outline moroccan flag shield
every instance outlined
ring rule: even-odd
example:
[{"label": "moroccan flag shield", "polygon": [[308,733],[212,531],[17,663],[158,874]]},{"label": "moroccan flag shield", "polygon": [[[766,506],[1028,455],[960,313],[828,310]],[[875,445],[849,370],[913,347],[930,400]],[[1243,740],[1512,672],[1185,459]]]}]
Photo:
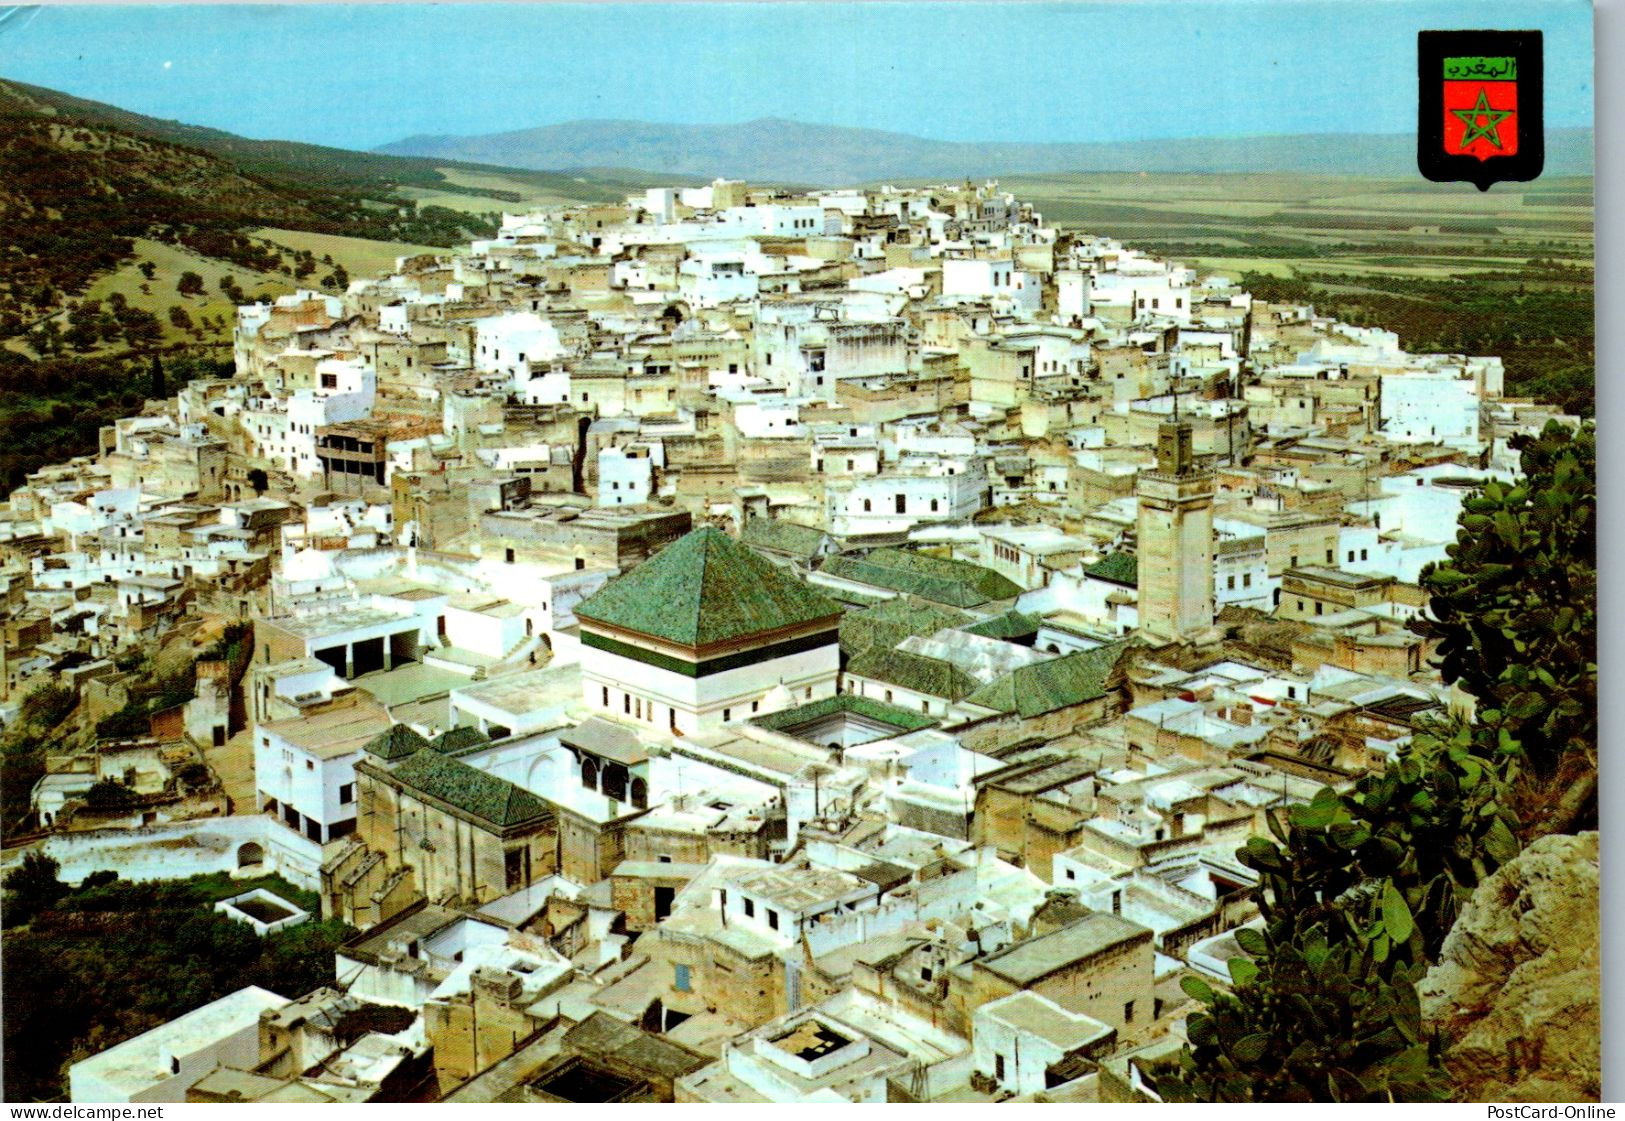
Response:
[{"label": "moroccan flag shield", "polygon": [[1538,177],[1543,165],[1541,32],[1425,31],[1418,36],[1420,102],[1418,160],[1422,174],[1432,181],[1470,181],[1484,191],[1492,182],[1529,180]]}]

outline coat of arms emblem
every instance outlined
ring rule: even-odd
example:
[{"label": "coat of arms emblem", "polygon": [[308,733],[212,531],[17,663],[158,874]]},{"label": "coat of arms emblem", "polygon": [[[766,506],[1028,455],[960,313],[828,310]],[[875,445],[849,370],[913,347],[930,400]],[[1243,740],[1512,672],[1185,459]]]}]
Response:
[{"label": "coat of arms emblem", "polygon": [[1544,162],[1541,33],[1537,31],[1423,31],[1418,39],[1419,87],[1418,163],[1424,177],[1436,181],[1469,181],[1485,191],[1495,181],[1527,181],[1539,176]]}]

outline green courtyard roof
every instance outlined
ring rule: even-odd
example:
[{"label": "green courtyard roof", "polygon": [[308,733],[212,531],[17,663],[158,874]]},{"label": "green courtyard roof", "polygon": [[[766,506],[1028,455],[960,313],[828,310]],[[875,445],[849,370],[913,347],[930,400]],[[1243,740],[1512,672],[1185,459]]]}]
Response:
[{"label": "green courtyard roof", "polygon": [[969,634],[996,639],[1011,639],[1036,635],[1042,623],[1041,616],[1011,610],[960,628]]},{"label": "green courtyard roof", "polygon": [[961,626],[970,618],[967,614],[956,609],[900,596],[884,600],[864,610],[850,611],[842,618],[839,629],[841,648],[851,657],[873,648],[891,649],[910,636],[929,636],[943,629]]},{"label": "green courtyard roof", "polygon": [[864,558],[837,556],[828,558],[820,568],[827,575],[921,597],[935,603],[964,608],[1019,596],[1023,589],[1002,575],[985,567],[968,562],[931,556],[900,548],[876,549]]},{"label": "green courtyard roof", "polygon": [[958,701],[977,688],[977,681],[952,663],[920,654],[897,649],[873,648],[851,660],[847,670],[849,674],[888,683],[923,694]]},{"label": "green courtyard roof", "polygon": [[609,583],[575,608],[575,614],[585,621],[602,623],[688,646],[703,646],[839,615],[842,607],[713,527],[702,527],[666,547],[659,554]]},{"label": "green courtyard roof", "polygon": [[498,828],[508,827],[547,817],[552,812],[546,802],[515,784],[430,748],[417,752],[394,769],[392,774],[407,787],[440,800]]},{"label": "green courtyard roof", "polygon": [[827,537],[822,530],[772,518],[753,517],[746,522],[739,541],[748,547],[761,548],[809,560],[816,556]]},{"label": "green courtyard roof", "polygon": [[1126,640],[1107,644],[1023,667],[978,689],[965,698],[967,702],[999,711],[1032,717],[1106,696],[1106,682],[1128,644]]},{"label": "green courtyard roof", "polygon": [[849,713],[912,731],[930,726],[937,721],[911,710],[853,694],[842,693],[756,718],[751,723],[776,731],[784,731],[838,713]]},{"label": "green courtyard roof", "polygon": [[1111,554],[1085,570],[1087,575],[1105,581],[1128,587],[1138,587],[1137,570],[1137,557],[1133,554],[1119,551]]}]

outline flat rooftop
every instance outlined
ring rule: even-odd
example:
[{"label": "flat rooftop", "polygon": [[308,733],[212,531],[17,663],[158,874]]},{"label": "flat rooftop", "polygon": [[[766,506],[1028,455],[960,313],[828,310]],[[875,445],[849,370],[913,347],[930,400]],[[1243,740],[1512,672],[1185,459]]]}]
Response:
[{"label": "flat rooftop", "polygon": [[430,586],[399,578],[385,578],[372,581],[358,581],[358,586],[375,594],[409,602],[423,602],[439,598],[447,597],[448,593]]},{"label": "flat rooftop", "polygon": [[798,774],[810,764],[827,762],[827,752],[810,748],[798,749],[782,740],[775,742],[738,735],[729,730],[717,732],[699,733],[682,737],[674,742],[674,753],[688,755],[682,745],[689,744],[698,749],[691,757],[705,761],[708,754],[745,765],[751,777],[770,775],[784,780]]},{"label": "flat rooftop", "polygon": [[1285,576],[1351,588],[1359,588],[1382,585],[1396,582],[1396,577],[1389,575],[1361,574],[1325,566],[1301,566],[1287,570]]},{"label": "flat rooftop", "polygon": [[983,536],[1011,545],[1021,550],[1039,555],[1086,550],[1090,546],[1086,540],[1066,534],[1048,527],[1036,526],[1032,527],[987,527],[982,530]]},{"label": "flat rooftop", "polygon": [[802,1059],[811,1062],[851,1043],[852,1039],[829,1025],[814,1019],[809,1019],[786,1032],[770,1038],[770,1042],[781,1049]]},{"label": "flat rooftop", "polygon": [[1127,921],[1109,913],[1098,912],[1051,933],[1017,943],[976,962],[976,965],[1020,986],[1025,987],[1069,966],[1124,943],[1143,938],[1149,941],[1153,933],[1149,928]]},{"label": "flat rooftop", "polygon": [[776,867],[763,870],[753,870],[730,878],[732,884],[742,891],[794,913],[798,913],[820,905],[833,903],[872,888],[869,882],[857,876],[832,869],[805,867]]},{"label": "flat rooftop", "polygon": [[591,717],[580,724],[561,733],[559,737],[561,744],[581,750],[589,754],[633,767],[648,760],[648,754],[638,736],[632,729],[598,717]]},{"label": "flat rooftop", "polygon": [[295,615],[287,615],[266,619],[265,623],[298,638],[312,640],[345,632],[395,623],[415,629],[418,621],[412,616],[360,604],[337,609],[321,610]]},{"label": "flat rooftop", "polygon": [[377,670],[352,679],[351,684],[372,696],[380,703],[391,709],[427,698],[446,695],[453,689],[469,680],[466,675],[423,663],[407,663],[388,670]]},{"label": "flat rooftop", "polygon": [[264,729],[275,734],[286,742],[322,759],[330,759],[360,750],[373,738],[389,730],[392,722],[387,712],[377,704],[361,703],[314,714],[298,716],[264,725]]},{"label": "flat rooftop", "polygon": [[512,618],[523,614],[527,609],[522,605],[514,603],[501,596],[463,593],[453,593],[448,598],[448,605],[457,609],[480,614],[493,618]]},{"label": "flat rooftop", "polygon": [[462,677],[463,684],[453,689],[454,699],[473,701],[518,717],[542,712],[549,708],[567,705],[579,699],[581,688],[579,663],[570,663],[503,675],[479,682],[469,682],[468,677]]}]

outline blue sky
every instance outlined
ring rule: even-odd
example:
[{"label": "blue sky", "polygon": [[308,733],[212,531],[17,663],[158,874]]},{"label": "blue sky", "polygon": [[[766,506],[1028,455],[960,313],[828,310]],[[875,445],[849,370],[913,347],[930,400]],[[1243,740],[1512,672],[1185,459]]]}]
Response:
[{"label": "blue sky", "polygon": [[49,7],[0,19],[0,75],[159,116],[244,134],[365,149],[415,133],[485,133],[594,117],[714,124],[770,117],[893,130],[946,140],[1094,141],[1321,132],[1409,132],[1415,122],[1415,32],[1427,28],[1539,27],[1545,34],[1547,127],[1592,124],[1591,7],[1583,0],[1449,3],[1376,0],[1311,3],[1229,0],[1217,3],[953,3],[529,4]]}]

